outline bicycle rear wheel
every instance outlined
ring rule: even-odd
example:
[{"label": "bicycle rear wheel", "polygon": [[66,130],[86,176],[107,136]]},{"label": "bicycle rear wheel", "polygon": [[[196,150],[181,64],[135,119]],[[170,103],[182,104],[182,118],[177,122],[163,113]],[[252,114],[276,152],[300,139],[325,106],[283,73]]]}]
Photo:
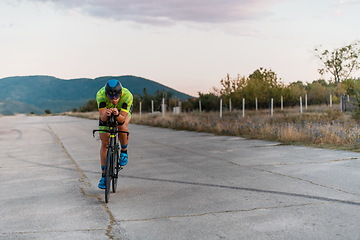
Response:
[{"label": "bicycle rear wheel", "polygon": [[105,193],[105,202],[108,203],[110,196],[110,187],[112,171],[111,165],[112,167],[112,152],[110,148],[109,147],[107,154],[106,164],[105,173],[106,182]]}]

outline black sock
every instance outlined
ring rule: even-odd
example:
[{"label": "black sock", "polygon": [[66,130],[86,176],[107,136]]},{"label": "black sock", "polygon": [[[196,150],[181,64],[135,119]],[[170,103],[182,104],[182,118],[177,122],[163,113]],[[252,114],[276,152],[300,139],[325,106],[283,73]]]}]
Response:
[{"label": "black sock", "polygon": [[105,173],[102,173],[102,177],[105,177]]},{"label": "black sock", "polygon": [[127,155],[127,150],[121,150],[121,153],[126,153]]}]

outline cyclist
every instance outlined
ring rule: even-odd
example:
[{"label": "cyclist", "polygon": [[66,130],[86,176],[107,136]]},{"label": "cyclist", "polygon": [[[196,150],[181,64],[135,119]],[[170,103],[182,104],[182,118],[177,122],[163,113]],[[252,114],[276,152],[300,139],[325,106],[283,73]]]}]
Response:
[{"label": "cyclist", "polygon": [[[128,125],[131,119],[131,113],[132,107],[133,97],[130,91],[122,86],[122,85],[119,81],[115,79],[111,79],[98,91],[96,95],[96,99],[98,107],[99,115],[99,129],[104,130],[108,129],[107,122],[108,119],[111,114],[114,114],[117,122],[118,122],[118,131],[128,131]],[[100,151],[100,160],[102,172],[102,176],[99,182],[98,187],[101,189],[105,189],[105,178],[104,174],[105,170],[106,162],[107,147],[109,143],[109,133],[103,132],[100,131],[101,146]],[[118,136],[121,146],[121,150],[119,162],[120,166],[125,166],[128,161],[128,155],[127,151],[128,143],[128,136],[124,133],[119,133]]]}]

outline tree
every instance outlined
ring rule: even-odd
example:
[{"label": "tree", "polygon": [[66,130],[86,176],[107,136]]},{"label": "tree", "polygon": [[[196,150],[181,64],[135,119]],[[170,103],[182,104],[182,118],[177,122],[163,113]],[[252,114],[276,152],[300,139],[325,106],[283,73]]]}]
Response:
[{"label": "tree", "polygon": [[202,110],[207,111],[215,111],[219,110],[220,105],[220,98],[213,93],[209,93],[205,94],[199,92],[199,99],[201,102],[202,106]]},{"label": "tree", "polygon": [[321,75],[325,73],[330,73],[334,78],[335,83],[337,84],[343,80],[348,79],[353,71],[360,69],[360,64],[358,60],[360,53],[360,41],[355,41],[355,42],[346,46],[339,48],[337,48],[332,51],[326,50],[320,50],[319,48],[315,48],[315,55],[321,62],[322,66],[318,70]]},{"label": "tree", "polygon": [[271,98],[280,103],[280,97],[282,93],[284,86],[282,83],[278,82],[277,74],[271,70],[268,70],[264,68],[260,68],[251,73],[248,78],[239,76],[238,74],[237,78],[232,78],[227,74],[226,78],[221,80],[222,88],[218,92],[221,97],[225,102],[225,106],[231,98],[233,106],[240,106],[244,97],[249,104],[248,107],[250,108],[254,107],[255,98],[259,99],[258,100],[258,105],[261,107],[268,107]]},{"label": "tree", "polygon": [[246,85],[246,78],[239,75],[235,79],[231,78],[229,74],[227,74],[226,78],[221,80],[221,83],[222,87],[220,91],[220,95],[223,96],[229,96],[233,93],[240,90],[241,89]]},{"label": "tree", "polygon": [[355,100],[353,102],[356,106],[356,108],[353,115],[356,120],[360,121],[360,79],[359,79],[355,81],[354,82],[354,89],[352,89],[354,92],[354,96]]},{"label": "tree", "polygon": [[224,101],[224,102],[225,107],[229,102],[230,98],[234,106],[240,106],[243,96],[242,90],[247,83],[247,78],[239,76],[238,74],[237,78],[231,78],[229,74],[227,74],[226,78],[221,80],[220,84],[221,83],[222,87],[219,92],[219,94]]},{"label": "tree", "polygon": [[162,91],[157,90],[154,95],[153,100],[154,100],[155,110],[157,110],[161,111],[162,98],[163,99],[164,97],[165,104],[168,109],[169,112],[170,110],[169,108],[170,104],[170,100],[173,96],[173,92],[169,91],[162,90]]},{"label": "tree", "polygon": [[346,94],[350,95],[352,96],[356,94],[356,89],[357,85],[356,84],[356,80],[354,79],[348,79],[344,80],[341,84],[343,89],[344,88],[346,90]]},{"label": "tree", "polygon": [[246,99],[250,99],[250,101],[255,101],[255,96],[258,100],[259,106],[268,107],[271,97],[276,101],[274,102],[279,102],[281,94],[283,87],[284,87],[282,83],[278,82],[277,74],[274,71],[265,69],[266,68],[261,68],[256,70],[251,74],[250,74],[246,85],[243,90],[243,94]]},{"label": "tree", "polygon": [[299,104],[299,100],[300,96],[304,96],[306,93],[305,87],[303,83],[301,81],[297,81],[297,82],[290,83],[290,85],[285,88],[284,94],[285,104],[292,106],[292,107]]},{"label": "tree", "polygon": [[151,103],[154,99],[154,97],[148,94],[147,89],[145,88],[143,88],[143,95],[138,97],[136,101],[136,106],[134,102],[133,106],[136,107],[136,111],[139,111],[139,103],[141,100],[142,104],[142,111],[145,112],[151,112]]},{"label": "tree", "polygon": [[310,104],[316,104],[321,105],[322,103],[326,103],[328,94],[328,90],[327,90],[326,86],[322,85],[321,82],[317,81],[312,82],[314,83],[308,84],[308,99]]},{"label": "tree", "polygon": [[193,111],[194,109],[198,108],[198,102],[196,98],[192,99],[188,99],[187,101],[182,101],[181,105],[182,111],[187,112]]},{"label": "tree", "polygon": [[[140,112],[140,104],[141,100],[140,99],[141,97],[137,95],[133,95],[133,101],[132,108],[132,112]],[[146,109],[146,105],[145,107],[143,101],[142,103],[142,110],[144,113],[144,109]],[[146,111],[148,110],[145,110]]]},{"label": "tree", "polygon": [[151,112],[152,108],[152,102],[153,100],[154,107],[154,111],[161,111],[161,109],[162,99],[165,98],[165,104],[166,104],[168,108],[174,93],[171,91],[167,91],[163,90],[161,91],[157,90],[154,94],[153,96],[149,94],[148,93],[146,88],[144,88],[143,91],[143,95],[141,96],[135,96],[134,94],[133,107],[134,111],[137,112],[139,111],[139,106],[141,101],[142,111],[143,112]]}]

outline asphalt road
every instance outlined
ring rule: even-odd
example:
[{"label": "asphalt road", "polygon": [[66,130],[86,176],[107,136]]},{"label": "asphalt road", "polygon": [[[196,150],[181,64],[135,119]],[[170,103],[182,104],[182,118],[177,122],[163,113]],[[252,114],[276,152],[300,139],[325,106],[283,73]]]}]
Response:
[{"label": "asphalt road", "polygon": [[111,195],[109,204],[105,204],[103,191],[97,188],[100,172],[98,156],[100,144],[98,137],[93,138],[91,131],[97,127],[97,121],[63,116],[20,116],[0,117],[0,239],[22,240],[93,239],[157,239],[320,239],[360,239],[360,154],[342,151],[336,151],[297,146],[286,146],[273,142],[250,140],[237,137],[216,136],[209,134],[173,130],[134,125],[130,125],[129,163],[121,173],[117,192]]}]

